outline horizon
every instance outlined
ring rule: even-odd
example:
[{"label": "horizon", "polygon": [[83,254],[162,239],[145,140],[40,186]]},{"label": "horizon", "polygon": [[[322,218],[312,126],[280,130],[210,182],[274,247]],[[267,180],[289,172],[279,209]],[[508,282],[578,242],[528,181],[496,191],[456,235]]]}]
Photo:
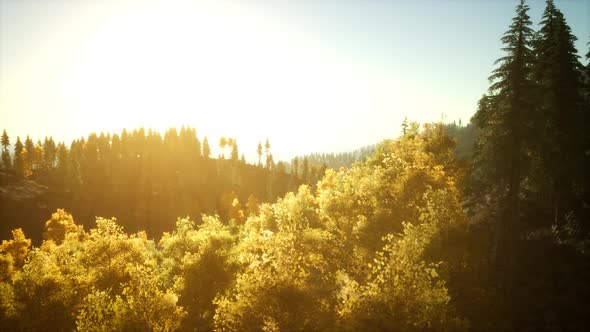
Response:
[{"label": "horizon", "polygon": [[[49,2],[0,0],[0,115],[12,141],[30,135],[36,141],[46,136],[68,143],[93,132],[119,133],[122,129],[151,128],[163,133],[168,127],[195,127],[200,140],[206,135],[214,152],[221,136],[234,137],[248,160],[254,160],[258,141],[270,140],[275,160],[289,161],[292,157],[305,154],[350,151],[397,136],[404,118],[422,123],[444,120],[467,123],[476,110],[477,101],[488,89],[487,77],[502,54],[500,39],[514,15],[515,1],[482,1],[354,2],[338,3],[302,1],[297,3],[278,1],[270,5],[260,1],[243,2],[139,1],[102,2],[57,0]],[[590,4],[582,1],[555,1],[578,38],[576,46],[583,65],[590,35]],[[528,1],[533,28],[537,29],[545,1]]]}]

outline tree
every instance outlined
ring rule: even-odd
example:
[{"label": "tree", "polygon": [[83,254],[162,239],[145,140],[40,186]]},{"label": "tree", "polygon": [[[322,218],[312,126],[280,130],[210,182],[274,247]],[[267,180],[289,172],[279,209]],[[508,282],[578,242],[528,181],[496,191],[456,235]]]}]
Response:
[{"label": "tree", "polygon": [[15,144],[14,153],[14,168],[16,172],[17,176],[22,177],[20,178],[24,177],[24,161],[22,158],[21,153],[24,148],[19,136],[18,138],[17,136],[17,140]]},{"label": "tree", "polygon": [[17,175],[21,177],[22,178],[29,178],[32,174],[32,163],[31,159],[33,159],[30,157],[31,153],[25,148],[22,148],[22,149],[19,155],[19,158],[21,162],[19,164],[19,168],[16,169]]},{"label": "tree", "polygon": [[204,137],[203,142],[203,158],[208,159],[210,159],[211,155],[211,152],[207,137]]},{"label": "tree", "polygon": [[234,161],[238,161],[239,155],[237,143],[237,141],[236,139],[232,139],[231,150],[231,160]]},{"label": "tree", "polygon": [[273,170],[275,165],[274,160],[272,154],[268,154],[266,158],[266,169],[269,170]]},{"label": "tree", "polygon": [[262,166],[261,161],[263,151],[262,148],[261,142],[259,142],[257,148],[258,162],[258,166]]},{"label": "tree", "polygon": [[228,144],[228,139],[226,139],[223,135],[220,139],[219,144],[219,146],[222,152],[222,159],[225,159],[225,149]]},{"label": "tree", "polygon": [[286,174],[286,166],[284,162],[283,161],[279,161],[276,166],[276,169],[277,173],[282,174]]},{"label": "tree", "polygon": [[36,171],[42,170],[43,166],[44,152],[43,147],[40,140],[34,146],[32,162],[32,169],[38,170]]},{"label": "tree", "polygon": [[273,161],[271,151],[271,147],[268,139],[267,137],[265,145],[266,163],[266,168],[270,170],[272,166]]},{"label": "tree", "polygon": [[1,139],[2,149],[2,165],[4,169],[8,169],[12,168],[12,164],[10,155],[8,151],[8,147],[10,146],[10,140],[8,135],[5,129],[4,128]]},{"label": "tree", "polygon": [[539,87],[539,113],[542,117],[536,127],[542,172],[549,176],[541,179],[542,185],[550,180],[550,192],[547,196],[551,197],[554,210],[554,219],[556,223],[565,220],[565,215],[574,209],[574,204],[578,199],[574,194],[574,186],[581,187],[585,175],[590,166],[584,153],[590,146],[590,116],[584,108],[583,81],[583,67],[579,60],[574,43],[576,39],[561,12],[555,6],[553,0],[547,0],[547,5],[542,17],[541,28],[535,42],[535,52],[537,56],[534,69],[534,77]]},{"label": "tree", "polygon": [[303,160],[302,170],[302,174],[301,176],[303,181],[308,181],[309,179],[310,173],[310,169],[309,160],[306,156]]},{"label": "tree", "polygon": [[531,129],[534,121],[532,98],[534,90],[531,72],[534,56],[531,47],[533,32],[530,27],[531,22],[527,13],[529,7],[521,0],[516,9],[516,14],[509,29],[500,40],[505,44],[503,50],[507,54],[496,61],[497,67],[489,78],[491,83],[489,94],[480,100],[479,107],[474,118],[480,134],[477,144],[475,167],[488,185],[501,199],[500,215],[496,219],[496,257],[497,271],[506,278],[501,283],[507,297],[512,283],[511,272],[514,266],[514,246],[518,238],[519,224],[519,199],[523,177],[527,170],[533,133]]},{"label": "tree", "polygon": [[403,121],[401,126],[402,128],[402,135],[404,135],[405,136],[409,126],[407,117],[405,117]]},{"label": "tree", "polygon": [[71,214],[62,209],[58,209],[45,224],[46,230],[43,235],[44,239],[52,241],[59,245],[65,238],[68,233],[81,233],[82,229],[80,226],[76,225],[73,218]]},{"label": "tree", "polygon": [[12,230],[13,240],[3,240],[0,246],[0,251],[8,255],[12,256],[14,265],[15,267],[20,269],[24,265],[28,255],[29,249],[31,245],[31,240],[26,238],[24,233],[21,228]]},{"label": "tree", "polygon": [[27,136],[24,143],[24,147],[26,150],[26,157],[24,160],[26,165],[28,165],[32,175],[32,171],[35,164],[35,145],[32,139],[27,135]]},{"label": "tree", "polygon": [[9,137],[5,129],[4,129],[2,134],[1,141],[1,142],[3,149],[8,149],[10,142]]},{"label": "tree", "polygon": [[51,172],[54,168],[56,163],[57,157],[57,148],[54,141],[53,141],[52,137],[45,137],[43,145],[43,162],[42,167],[45,173]]},{"label": "tree", "polygon": [[252,194],[250,194],[247,201],[246,205],[246,209],[247,217],[257,215],[259,212],[259,203],[257,197]]},{"label": "tree", "polygon": [[293,158],[292,163],[291,172],[296,179],[298,176],[299,163],[299,159],[300,158],[297,157]]},{"label": "tree", "polygon": [[68,168],[68,162],[69,156],[68,150],[64,143],[62,142],[57,145],[56,160],[57,158],[56,173],[57,179],[61,185],[65,185],[68,173],[69,173]]}]

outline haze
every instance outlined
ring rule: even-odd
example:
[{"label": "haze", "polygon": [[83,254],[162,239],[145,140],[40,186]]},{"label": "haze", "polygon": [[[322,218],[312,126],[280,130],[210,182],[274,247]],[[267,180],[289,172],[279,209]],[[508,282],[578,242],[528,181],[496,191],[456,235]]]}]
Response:
[{"label": "haze", "polygon": [[[12,137],[30,135],[35,139],[48,135],[66,142],[94,131],[119,131],[123,128],[149,127],[161,130],[185,124],[196,128],[199,136],[207,135],[212,143],[223,135],[235,137],[248,158],[253,160],[257,142],[270,138],[276,159],[287,159],[300,154],[325,151],[347,151],[397,135],[404,117],[421,122],[442,120],[467,122],[475,110],[476,103],[488,86],[484,73],[491,72],[494,60],[501,56],[499,39],[508,25],[514,9],[515,1],[244,1],[82,1],[54,0],[48,1],[0,0],[0,120]],[[586,51],[590,26],[590,4],[586,1],[556,1],[579,39],[576,45],[581,55]],[[530,1],[531,17],[536,24],[544,7],[544,1]]]}]

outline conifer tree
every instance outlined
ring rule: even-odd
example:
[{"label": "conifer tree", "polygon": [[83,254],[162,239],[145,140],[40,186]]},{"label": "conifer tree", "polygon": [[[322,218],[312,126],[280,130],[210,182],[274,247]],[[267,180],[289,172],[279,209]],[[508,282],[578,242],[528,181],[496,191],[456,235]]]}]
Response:
[{"label": "conifer tree", "polygon": [[501,39],[506,55],[496,61],[497,67],[490,77],[489,95],[480,100],[478,111],[474,117],[479,133],[476,149],[475,171],[486,183],[486,187],[495,191],[500,198],[500,209],[496,224],[495,249],[496,268],[500,278],[500,284],[506,299],[512,286],[512,273],[514,266],[514,252],[520,226],[519,197],[521,193],[521,185],[530,153],[534,105],[532,104],[534,88],[531,71],[534,57],[531,47],[533,35],[530,18],[527,14],[529,7],[521,0],[516,9],[516,14],[508,30]]},{"label": "conifer tree", "polygon": [[200,140],[198,138],[195,128],[192,128],[191,131],[194,141],[194,149],[196,152],[197,157],[200,158],[202,157],[202,149]]},{"label": "conifer tree", "polygon": [[41,169],[43,165],[44,152],[42,144],[40,140],[38,140],[34,147],[33,155],[32,160],[32,168],[36,169],[37,171]]},{"label": "conifer tree", "polygon": [[20,139],[20,137],[17,137],[17,140],[15,144],[14,155],[14,168],[16,172],[17,176],[22,177],[20,178],[24,177],[24,162],[22,159],[21,151],[22,151],[24,147]]},{"label": "conifer tree", "polygon": [[271,152],[271,147],[268,139],[267,137],[265,145],[266,163],[266,168],[270,170],[271,166],[272,168],[273,160]]},{"label": "conifer tree", "polygon": [[55,166],[57,155],[57,149],[55,143],[52,138],[53,137],[45,137],[45,139],[43,145],[43,169],[47,172],[48,172],[54,168]]},{"label": "conifer tree", "polygon": [[286,167],[283,161],[278,161],[278,163],[276,165],[276,172],[281,174],[285,174],[286,172]]},{"label": "conifer tree", "polygon": [[63,142],[58,144],[57,149],[56,156],[57,162],[56,171],[56,175],[60,185],[65,185],[67,180],[68,172],[68,160],[69,156],[68,154],[68,150]]},{"label": "conifer tree", "polygon": [[236,161],[238,161],[239,155],[237,143],[236,139],[232,139],[231,149],[231,160]]},{"label": "conifer tree", "polygon": [[408,129],[409,125],[407,117],[405,117],[403,121],[401,126],[402,128],[402,135],[404,135],[405,136]]},{"label": "conifer tree", "polygon": [[4,169],[10,169],[12,166],[10,155],[8,151],[8,147],[10,146],[10,140],[8,135],[5,129],[4,128],[1,139],[2,149],[2,165]]},{"label": "conifer tree", "polygon": [[258,162],[258,166],[259,166],[263,165],[261,164],[262,152],[262,146],[261,142],[259,142],[257,148]]},{"label": "conifer tree", "polygon": [[547,0],[541,23],[542,26],[535,41],[535,52],[537,56],[534,69],[534,74],[539,90],[539,115],[543,118],[538,123],[536,131],[540,140],[538,144],[540,152],[543,173],[548,175],[549,179],[543,178],[543,182],[549,180],[551,188],[550,196],[553,202],[555,221],[563,220],[565,214],[573,208],[571,204],[577,199],[573,196],[573,185],[581,183],[580,179],[590,166],[584,157],[584,153],[588,146],[590,131],[588,112],[584,112],[583,79],[583,67],[579,60],[574,43],[576,39],[561,12],[555,6],[553,0]]},{"label": "conifer tree", "polygon": [[203,142],[203,158],[208,159],[210,159],[211,153],[211,152],[207,137],[204,137]]},{"label": "conifer tree", "polygon": [[307,181],[309,180],[310,172],[310,168],[309,161],[308,157],[304,157],[302,167],[302,179],[303,181]]},{"label": "conifer tree", "polygon": [[299,163],[299,159],[300,158],[297,157],[293,158],[292,163],[291,172],[296,179],[298,176]]}]

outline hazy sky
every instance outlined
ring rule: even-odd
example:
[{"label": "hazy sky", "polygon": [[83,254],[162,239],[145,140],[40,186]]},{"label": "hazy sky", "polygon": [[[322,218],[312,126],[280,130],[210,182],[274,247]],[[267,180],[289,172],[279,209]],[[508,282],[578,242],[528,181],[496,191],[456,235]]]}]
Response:
[{"label": "hazy sky", "polygon": [[[207,135],[211,142],[217,142],[220,135],[236,136],[240,149],[250,158],[254,158],[257,141],[269,138],[276,158],[283,159],[309,152],[346,151],[398,135],[403,117],[421,122],[462,119],[465,123],[474,113],[477,101],[488,87],[487,78],[501,52],[499,39],[514,15],[515,0],[419,0],[411,1],[359,0],[355,1],[315,0],[206,1],[190,0],[0,0],[0,129],[6,128],[11,136],[31,134],[35,140],[50,135],[59,140],[69,141],[93,131],[112,131],[143,126],[159,129],[186,124],[196,127],[199,136]],[[556,5],[562,10],[578,41],[576,45],[581,56],[587,52],[590,33],[590,0],[556,0]],[[529,1],[531,18],[536,25],[544,8],[544,0]]]}]

